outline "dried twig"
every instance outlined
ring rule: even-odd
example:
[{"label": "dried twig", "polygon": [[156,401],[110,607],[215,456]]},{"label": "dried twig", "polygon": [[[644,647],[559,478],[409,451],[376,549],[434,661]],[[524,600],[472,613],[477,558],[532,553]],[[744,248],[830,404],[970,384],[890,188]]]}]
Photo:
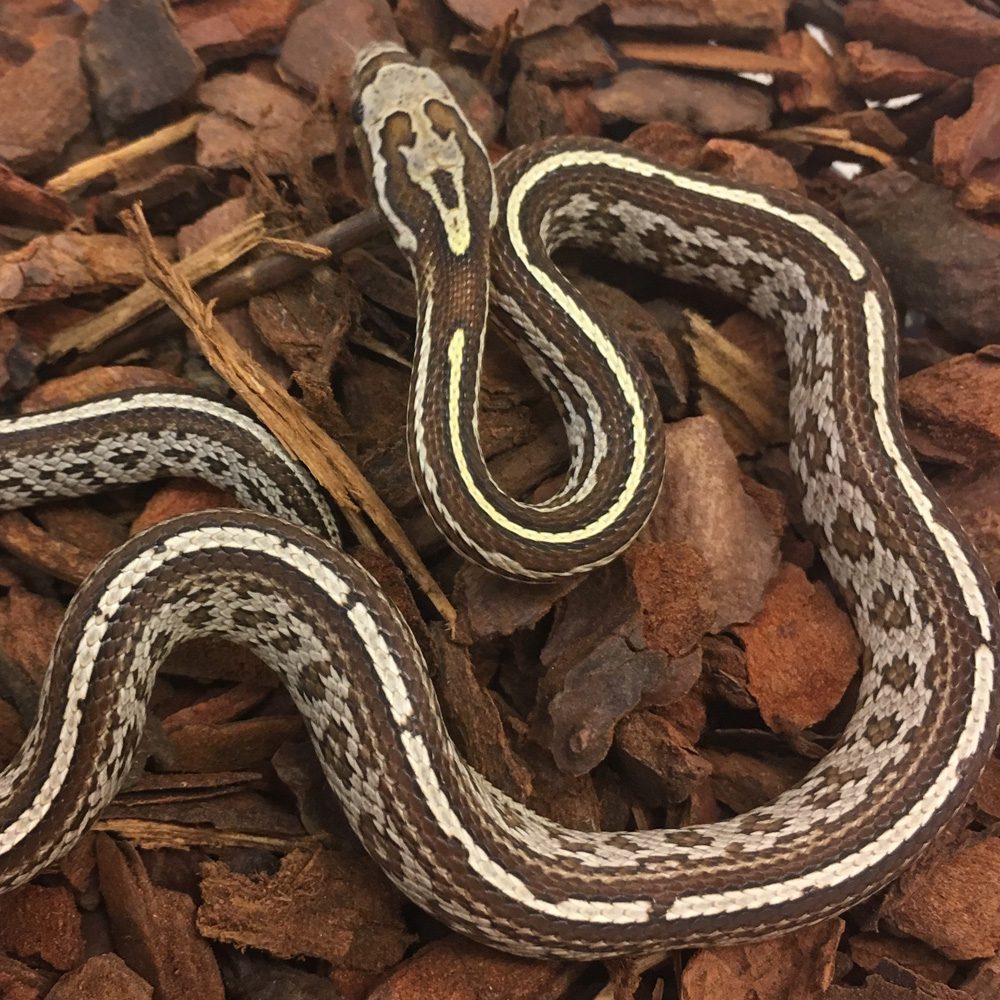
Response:
[{"label": "dried twig", "polygon": [[74,165],[64,172],[50,179],[45,185],[45,190],[61,194],[115,170],[124,164],[159,151],[183,140],[194,133],[199,123],[204,117],[204,113],[196,113],[140,139],[112,151],[97,155]]},{"label": "dried twig", "polygon": [[323,487],[333,496],[365,546],[378,549],[358,511],[364,511],[392,546],[425,595],[452,626],[456,613],[396,520],[342,448],[320,426],[296,400],[292,399],[272,377],[252,360],[214,316],[213,304],[205,303],[158,249],[138,205],[120,216],[125,229],[137,240],[143,255],[148,277],[168,305],[192,332],[207,360],[225,381],[243,398],[262,422],[276,435],[286,449],[305,465]]},{"label": "dried twig", "polygon": [[[101,344],[162,304],[161,295],[149,281],[84,322],[64,328],[51,338],[47,347],[47,357],[49,361],[57,360],[72,351],[83,352],[91,351]],[[257,214],[195,251],[176,265],[176,271],[187,283],[196,284],[211,275],[220,272],[266,239],[262,215]]]}]

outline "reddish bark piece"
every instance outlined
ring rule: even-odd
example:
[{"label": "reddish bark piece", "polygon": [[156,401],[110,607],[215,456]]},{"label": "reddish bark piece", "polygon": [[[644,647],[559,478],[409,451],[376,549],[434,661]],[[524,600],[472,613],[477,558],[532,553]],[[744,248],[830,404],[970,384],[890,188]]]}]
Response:
[{"label": "reddish bark piece", "polygon": [[148,982],[131,970],[121,958],[114,954],[107,953],[92,957],[78,969],[62,977],[47,996],[47,1000],[151,1000],[154,990]]},{"label": "reddish bark piece", "polygon": [[438,630],[433,633],[434,654],[433,661],[436,665],[436,689],[448,730],[455,739],[464,758],[493,784],[519,801],[525,801],[533,791],[531,774],[511,748],[500,712],[490,695],[479,682],[467,653]]},{"label": "reddish bark piece", "polygon": [[[970,994],[965,989],[955,990],[941,984],[927,980],[915,975],[906,976],[903,985],[888,981],[880,976],[875,975],[867,978],[861,988],[834,986],[823,995],[823,1000],[970,1000]],[[996,993],[992,991],[982,996],[982,1000],[992,1000]]]},{"label": "reddish bark piece", "polygon": [[801,191],[802,183],[794,168],[786,159],[764,148],[742,141],[716,138],[708,141],[701,152],[698,168],[738,183],[760,184],[795,191]]},{"label": "reddish bark piece", "polygon": [[66,888],[25,885],[0,897],[0,951],[18,958],[39,958],[53,968],[63,971],[73,968],[84,959],[84,943],[81,918],[71,893]]},{"label": "reddish bark piece", "polygon": [[714,622],[714,605],[711,598],[711,583],[708,565],[696,549],[681,542],[662,543],[639,540],[624,555],[641,612],[644,640],[649,647],[666,652],[673,657],[686,656]]},{"label": "reddish bark piece", "polygon": [[970,835],[964,841],[944,848],[916,867],[906,871],[883,902],[881,913],[899,931],[925,942],[948,958],[959,960],[994,956],[1000,946],[1000,898],[995,887],[995,874],[1000,868],[1000,837]]},{"label": "reddish bark piece", "polygon": [[266,761],[286,740],[301,738],[303,729],[302,717],[298,715],[282,715],[256,718],[215,725],[192,724],[175,730],[169,735],[173,753],[170,763],[178,770],[194,772],[209,772],[229,768],[248,768]]},{"label": "reddish bark piece", "polygon": [[52,974],[37,970],[6,955],[0,955],[0,995],[6,1000],[41,1000],[48,993],[54,978]]},{"label": "reddish bark piece", "polygon": [[994,296],[1000,265],[1000,235],[991,228],[978,224],[953,205],[950,191],[921,181],[907,172],[889,169],[854,181],[841,202],[848,223],[868,245],[886,272],[895,293],[906,306],[927,313],[953,334],[977,344],[993,343],[996,339],[997,319]]},{"label": "reddish bark piece", "polygon": [[[592,574],[558,607],[555,622],[540,658],[547,671],[538,689],[538,700],[545,710],[546,734],[538,738],[550,749],[558,768],[566,774],[581,775],[593,769],[607,755],[617,722],[641,703],[668,704],[687,693],[700,674],[700,657],[684,660],[673,659],[656,646],[657,631],[678,638],[678,645],[688,651],[701,633],[697,624],[684,635],[673,624],[666,626],[654,607],[644,615],[639,594],[654,604],[657,594],[673,585],[662,581],[662,570],[654,578],[647,561],[639,566],[640,589],[633,579],[633,571],[621,562]],[[593,628],[595,606],[602,609],[603,628]],[[673,584],[681,592],[688,582],[683,576],[681,582]]]},{"label": "reddish bark piece", "polygon": [[233,59],[268,50],[279,42],[298,7],[298,0],[198,0],[198,2],[182,4],[174,9],[181,40],[207,63],[225,59]]},{"label": "reddish bark piece", "polygon": [[996,956],[978,964],[968,976],[963,978],[961,995],[956,995],[955,1000],[994,1000],[1000,993],[1000,956]]},{"label": "reddish bark piece", "polygon": [[973,802],[978,809],[995,819],[1000,819],[1000,759],[992,757],[988,762],[985,770],[979,781],[973,794]]},{"label": "reddish bark piece", "polygon": [[272,689],[261,685],[249,683],[236,685],[215,696],[209,697],[171,713],[162,720],[163,731],[168,734],[190,725],[215,725],[232,721],[250,711],[272,694]]},{"label": "reddish bark piece", "polygon": [[16,170],[29,173],[45,166],[61,153],[71,138],[85,128],[91,116],[86,82],[80,64],[79,45],[71,39],[59,39],[39,51],[23,65],[13,68],[0,78],[0,106],[5,109],[0,118],[0,159]]},{"label": "reddish bark piece", "polygon": [[98,119],[107,132],[132,122],[148,113],[179,101],[189,96],[203,71],[202,62],[182,41],[169,8],[159,0],[105,0],[90,18],[82,39],[84,61],[91,79]]},{"label": "reddish bark piece", "polygon": [[477,997],[493,996],[507,1000],[555,1000],[572,994],[571,989],[586,967],[577,963],[531,959],[508,955],[452,935],[426,946],[396,970],[368,996],[368,1000],[412,1000],[415,996],[438,1000],[473,1000]]},{"label": "reddish bark piece", "polygon": [[993,212],[1000,210],[1000,96],[1000,65],[980,71],[974,82],[973,104],[969,111],[957,119],[945,117],[938,120],[934,134],[933,159],[938,175],[943,183],[959,192],[958,204],[969,210]]},{"label": "reddish bark piece", "polygon": [[747,945],[706,949],[696,954],[685,968],[682,977],[682,989],[685,1000],[716,1000],[721,997],[760,1000],[812,1000],[825,995],[833,980],[838,944],[845,927],[843,920],[835,918],[772,939]]},{"label": "reddish bark piece", "polygon": [[781,794],[799,782],[808,771],[809,762],[795,758],[762,760],[745,754],[702,747],[700,753],[712,766],[711,786],[715,798],[735,813],[745,813],[757,807],[771,803]]},{"label": "reddish bark piece", "polygon": [[617,62],[609,50],[607,45],[595,32],[581,24],[575,24],[564,28],[555,28],[525,40],[517,50],[522,68],[532,76],[545,82],[582,82],[595,80],[612,73],[617,69]]},{"label": "reddish bark piece", "polygon": [[0,309],[11,309],[81,293],[101,291],[110,286],[135,287],[145,279],[138,248],[125,237],[111,234],[89,234],[62,232],[37,237],[25,245],[0,257]]},{"label": "reddish bark piece", "polygon": [[467,562],[457,573],[453,598],[459,617],[459,633],[472,641],[510,635],[519,630],[532,627],[546,615],[557,601],[581,582],[577,579],[567,578],[549,583],[531,584],[504,579]]},{"label": "reddish bark piece", "polygon": [[154,885],[134,848],[126,844],[118,844],[106,835],[97,835],[96,845],[101,891],[112,929],[117,951],[132,969],[153,986],[158,1000],[188,1000],[196,995],[200,1000],[225,1000],[221,975],[210,947],[199,935],[195,926],[195,904],[188,895]]},{"label": "reddish bark piece", "polygon": [[735,622],[750,621],[762,607],[765,589],[777,566],[779,537],[758,505],[746,494],[735,458],[715,420],[708,416],[683,420],[666,428],[667,471],[662,492],[643,537],[656,541],[680,542],[695,549],[708,566],[710,576],[709,599],[715,611],[710,631],[719,632]]},{"label": "reddish bark piece", "polygon": [[196,480],[180,479],[164,485],[151,497],[139,515],[131,525],[131,534],[136,534],[146,528],[163,521],[183,514],[219,508],[239,507],[238,503],[231,494]]},{"label": "reddish bark piece", "polygon": [[514,32],[523,36],[533,35],[556,26],[568,26],[598,6],[601,0],[562,0],[558,3],[553,3],[549,0],[445,0],[448,8],[479,32],[503,27],[516,15],[513,25]]},{"label": "reddish bark piece", "polygon": [[643,123],[665,118],[677,121],[703,134],[720,134],[763,131],[770,126],[773,103],[768,95],[750,85],[661,69],[642,68],[623,71],[616,76],[608,87],[593,93],[591,103],[606,122],[625,120]]},{"label": "reddish bark piece", "polygon": [[512,148],[555,135],[565,134],[568,130],[562,104],[551,87],[544,83],[530,77],[523,70],[514,79],[508,95],[508,113],[506,125],[506,139]]},{"label": "reddish bark piece", "polygon": [[152,232],[173,232],[179,222],[195,217],[215,201],[215,176],[210,170],[194,164],[183,163],[170,165],[130,182],[119,183],[113,190],[98,196],[96,200],[96,217],[108,228],[116,227],[121,212],[130,209],[135,202],[140,202]]},{"label": "reddish bark piece", "polygon": [[640,127],[628,136],[624,144],[637,151],[661,159],[668,165],[683,168],[697,168],[706,139],[675,121],[654,121]]},{"label": "reddish bark piece", "polygon": [[961,476],[950,482],[938,484],[938,491],[950,510],[957,518],[982,559],[991,580],[995,583],[1000,582],[1000,469],[987,467],[966,476]]},{"label": "reddish bark piece", "polygon": [[443,62],[434,64],[433,68],[438,72],[484,143],[489,147],[495,142],[505,115],[481,79],[461,65]]},{"label": "reddish bark piece", "polygon": [[292,172],[299,164],[337,150],[339,141],[335,127],[328,116],[317,112],[284,85],[265,80],[251,73],[217,75],[199,89],[200,100],[220,113],[206,116],[198,125],[198,161],[203,167],[234,169],[254,163],[270,174]]},{"label": "reddish bark piece", "polygon": [[625,716],[614,732],[614,757],[617,768],[625,775],[630,786],[652,807],[688,801],[694,789],[711,776],[712,767],[677,725],[654,711],[638,711]]},{"label": "reddish bark piece", "polygon": [[22,400],[20,413],[42,412],[87,401],[102,396],[134,389],[150,389],[154,388],[177,389],[190,388],[189,383],[165,371],[137,366],[110,366],[88,368],[76,374],[49,379]]},{"label": "reddish bark piece", "polygon": [[826,587],[811,583],[799,567],[785,564],[767,591],[763,609],[752,622],[734,629],[745,646],[749,690],[755,699],[768,726],[776,732],[795,732],[806,728],[825,718],[839,702],[858,669],[860,645],[851,623]]},{"label": "reddish bark piece", "polygon": [[349,107],[349,80],[357,53],[368,44],[378,41],[400,41],[387,0],[319,0],[321,1],[300,11],[290,26],[281,49],[278,66],[281,76],[301,88],[314,93],[322,92],[333,95],[335,103],[344,108]]},{"label": "reddish bark piece", "polygon": [[767,50],[799,64],[800,70],[793,76],[779,77],[777,83],[778,100],[783,111],[810,113],[843,111],[853,106],[851,101],[841,88],[838,79],[834,59],[807,30],[785,32]]},{"label": "reddish bark piece", "polygon": [[1000,20],[962,0],[852,0],[844,9],[844,25],[855,38],[867,39],[879,45],[917,56],[929,65],[963,76],[970,76],[989,65],[1000,62]]},{"label": "reddish bark piece", "polygon": [[457,19],[447,9],[443,0],[398,0],[395,6],[394,17],[397,28],[406,40],[410,50],[419,52],[429,48],[442,53],[448,51],[452,37],[460,25]]},{"label": "reddish bark piece", "polygon": [[911,443],[918,451],[961,466],[988,470],[1000,455],[1000,363],[986,355],[967,354],[954,357],[912,375],[901,381],[900,400],[907,423]]},{"label": "reddish bark piece", "polygon": [[877,108],[866,108],[861,110],[827,114],[816,120],[815,125],[822,128],[847,129],[851,139],[891,152],[901,152],[908,143],[908,136],[894,124],[885,112]]},{"label": "reddish bark piece", "polygon": [[95,559],[100,559],[126,540],[127,534],[118,520],[99,512],[80,499],[45,504],[34,510],[33,517],[55,540],[72,545],[82,553]]},{"label": "reddish bark piece", "polygon": [[906,53],[878,47],[867,41],[851,41],[844,46],[845,58],[841,64],[844,68],[845,84],[861,96],[873,100],[884,100],[919,93],[931,93],[942,90],[955,80],[955,74],[929,66],[917,57]]},{"label": "reddish bark piece", "polygon": [[933,980],[947,981],[955,974],[955,965],[919,941],[896,938],[886,934],[855,934],[849,940],[849,951],[854,963],[867,971],[875,971],[882,962],[887,960]]},{"label": "reddish bark piece", "polygon": [[83,551],[71,543],[54,536],[35,524],[26,516],[19,511],[0,512],[0,544],[9,551],[15,554],[25,563],[67,582],[79,585],[96,566],[98,559],[91,554]]},{"label": "reddish bark piece", "polygon": [[406,932],[400,915],[401,898],[368,860],[319,848],[313,851],[295,851],[283,858],[277,874],[249,876],[234,872],[218,861],[202,865],[202,903],[198,912],[198,927],[207,937],[244,947],[253,947],[280,957],[311,956],[369,971],[379,971],[397,963],[413,938]]},{"label": "reddish bark piece", "polygon": [[62,604],[52,598],[35,594],[19,586],[11,587],[0,603],[0,646],[6,659],[24,671],[36,684],[40,683],[48,666],[56,634],[64,616],[65,610]]},{"label": "reddish bark piece", "polygon": [[247,197],[236,197],[227,200],[204,213],[200,218],[188,225],[180,227],[177,233],[178,256],[184,258],[209,242],[245,222],[252,213]]},{"label": "reddish bark piece", "polygon": [[597,136],[601,134],[601,126],[600,117],[591,103],[593,89],[590,85],[567,86],[556,89],[556,96],[563,108],[563,114],[569,134],[580,136]]},{"label": "reddish bark piece", "polygon": [[[6,701],[0,700],[0,767],[4,766],[11,761],[19,749],[27,733],[19,712]],[[5,614],[0,603],[0,651],[5,651]]]},{"label": "reddish bark piece", "polygon": [[683,30],[686,37],[737,41],[760,42],[777,34],[784,29],[789,0],[667,0],[608,0],[613,21],[617,26],[643,28],[666,28]]},{"label": "reddish bark piece", "polygon": [[[48,192],[20,177],[8,166],[0,164],[0,215],[12,222],[46,229],[50,228],[57,229],[64,227],[74,219],[73,211],[62,196]],[[37,122],[38,112],[37,107],[33,109]],[[1,93],[4,84],[0,84]],[[0,125],[1,134],[4,125]]]},{"label": "reddish bark piece", "polygon": [[8,316],[0,316],[0,399],[18,396],[35,381],[37,369],[43,360],[44,354],[27,336],[23,335],[18,325]]},{"label": "reddish bark piece", "polygon": [[311,375],[320,385],[317,390],[322,394],[332,365],[337,357],[346,334],[355,320],[355,302],[349,283],[321,269],[252,299],[249,305],[250,318],[267,347],[286,362],[300,380]]},{"label": "reddish bark piece", "polygon": [[753,710],[757,705],[748,690],[748,685],[745,650],[728,637],[706,635],[703,641],[703,654],[704,676],[710,694],[741,710]]}]

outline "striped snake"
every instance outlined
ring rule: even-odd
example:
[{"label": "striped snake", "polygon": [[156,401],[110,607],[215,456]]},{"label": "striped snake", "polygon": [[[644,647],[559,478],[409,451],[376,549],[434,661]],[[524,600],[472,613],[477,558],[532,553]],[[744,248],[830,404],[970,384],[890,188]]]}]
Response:
[{"label": "striped snake", "polygon": [[[199,512],[153,527],[116,550],[81,587],[69,608],[41,694],[38,722],[0,779],[0,887],[20,885],[62,854],[113,797],[131,765],[157,666],[175,644],[194,636],[219,635],[245,643],[282,676],[305,720],[326,775],[364,846],[408,896],[457,930],[509,951],[584,959],[751,938],[820,919],[876,891],[930,842],[966,799],[993,748],[1000,709],[993,676],[998,613],[990,580],[905,446],[896,402],[896,333],[892,301],[872,257],[840,223],[804,200],[675,170],[606,142],[561,138],[513,152],[498,167],[496,188],[485,151],[439,78],[393,46],[366,49],[355,70],[356,116],[379,203],[418,283],[419,317],[409,418],[411,462],[422,499],[445,535],[463,554],[506,575],[538,580],[607,562],[636,534],[656,497],[663,457],[660,425],[646,379],[553,267],[547,254],[564,243],[594,247],[675,278],[711,286],[784,328],[790,369],[791,460],[826,563],[852,612],[867,655],[856,709],[838,744],[806,778],[771,804],[717,824],[665,831],[581,832],[560,827],[508,798],[465,764],[448,737],[420,652],[397,611],[369,576],[336,545],[336,529],[319,491],[266,431],[229,408],[192,393],[140,392],[0,422],[0,506],[9,509],[172,473],[194,474],[232,490],[252,511]],[[556,497],[534,506],[506,496],[488,474],[478,442],[476,407],[491,252],[495,302],[518,334],[527,362],[559,402],[571,450],[566,483]]]}]

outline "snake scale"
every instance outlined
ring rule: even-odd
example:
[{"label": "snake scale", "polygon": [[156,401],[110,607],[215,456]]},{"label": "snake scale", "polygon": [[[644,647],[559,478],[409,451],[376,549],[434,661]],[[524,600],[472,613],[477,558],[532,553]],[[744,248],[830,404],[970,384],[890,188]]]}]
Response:
[{"label": "snake scale", "polygon": [[[803,509],[865,645],[865,671],[853,716],[835,748],[798,784],[769,805],[714,825],[636,832],[582,832],[563,828],[511,800],[466,765],[446,733],[421,654],[395,606],[337,543],[336,526],[318,489],[265,430],[229,408],[192,393],[144,391],[0,422],[0,507],[13,508],[174,473],[195,474],[232,490],[252,510],[194,513],[153,527],[113,552],[76,593],[59,636],[33,730],[0,779],[0,887],[20,885],[64,853],[115,794],[131,765],[157,666],[177,642],[215,634],[245,643],[281,675],[306,722],[319,759],[359,839],[407,896],[461,932],[512,952],[584,959],[751,938],[820,919],[878,890],[929,843],[966,799],[992,750],[1000,717],[995,678],[998,612],[990,579],[905,446],[896,399],[896,326],[891,296],[873,258],[843,224],[802,198],[676,170],[607,141],[560,137],[513,151],[493,171],[482,144],[438,76],[393,45],[379,44],[360,54],[355,72],[355,113],[377,200],[418,284],[419,310],[408,429],[411,463],[420,496],[440,530],[461,553],[500,574],[534,580],[581,572],[613,559],[641,529],[656,499],[663,468],[662,425],[647,378],[549,260],[564,245],[592,248],[675,279],[713,287],[784,330],[790,370],[791,463],[802,489]],[[557,495],[535,505],[507,496],[491,478],[478,443],[477,404],[483,337],[490,297],[533,371],[554,396],[566,425],[570,462]]]}]

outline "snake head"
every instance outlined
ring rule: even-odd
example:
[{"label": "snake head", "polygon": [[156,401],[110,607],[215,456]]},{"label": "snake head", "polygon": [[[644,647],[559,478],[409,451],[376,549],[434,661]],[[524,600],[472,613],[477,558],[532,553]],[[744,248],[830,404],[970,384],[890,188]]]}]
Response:
[{"label": "snake head", "polygon": [[352,84],[354,117],[357,125],[359,149],[369,162],[375,198],[390,225],[398,247],[412,259],[430,245],[458,259],[482,250],[496,215],[496,192],[487,150],[446,86],[432,69],[421,65],[400,46],[384,42],[365,47],[356,58]]}]

